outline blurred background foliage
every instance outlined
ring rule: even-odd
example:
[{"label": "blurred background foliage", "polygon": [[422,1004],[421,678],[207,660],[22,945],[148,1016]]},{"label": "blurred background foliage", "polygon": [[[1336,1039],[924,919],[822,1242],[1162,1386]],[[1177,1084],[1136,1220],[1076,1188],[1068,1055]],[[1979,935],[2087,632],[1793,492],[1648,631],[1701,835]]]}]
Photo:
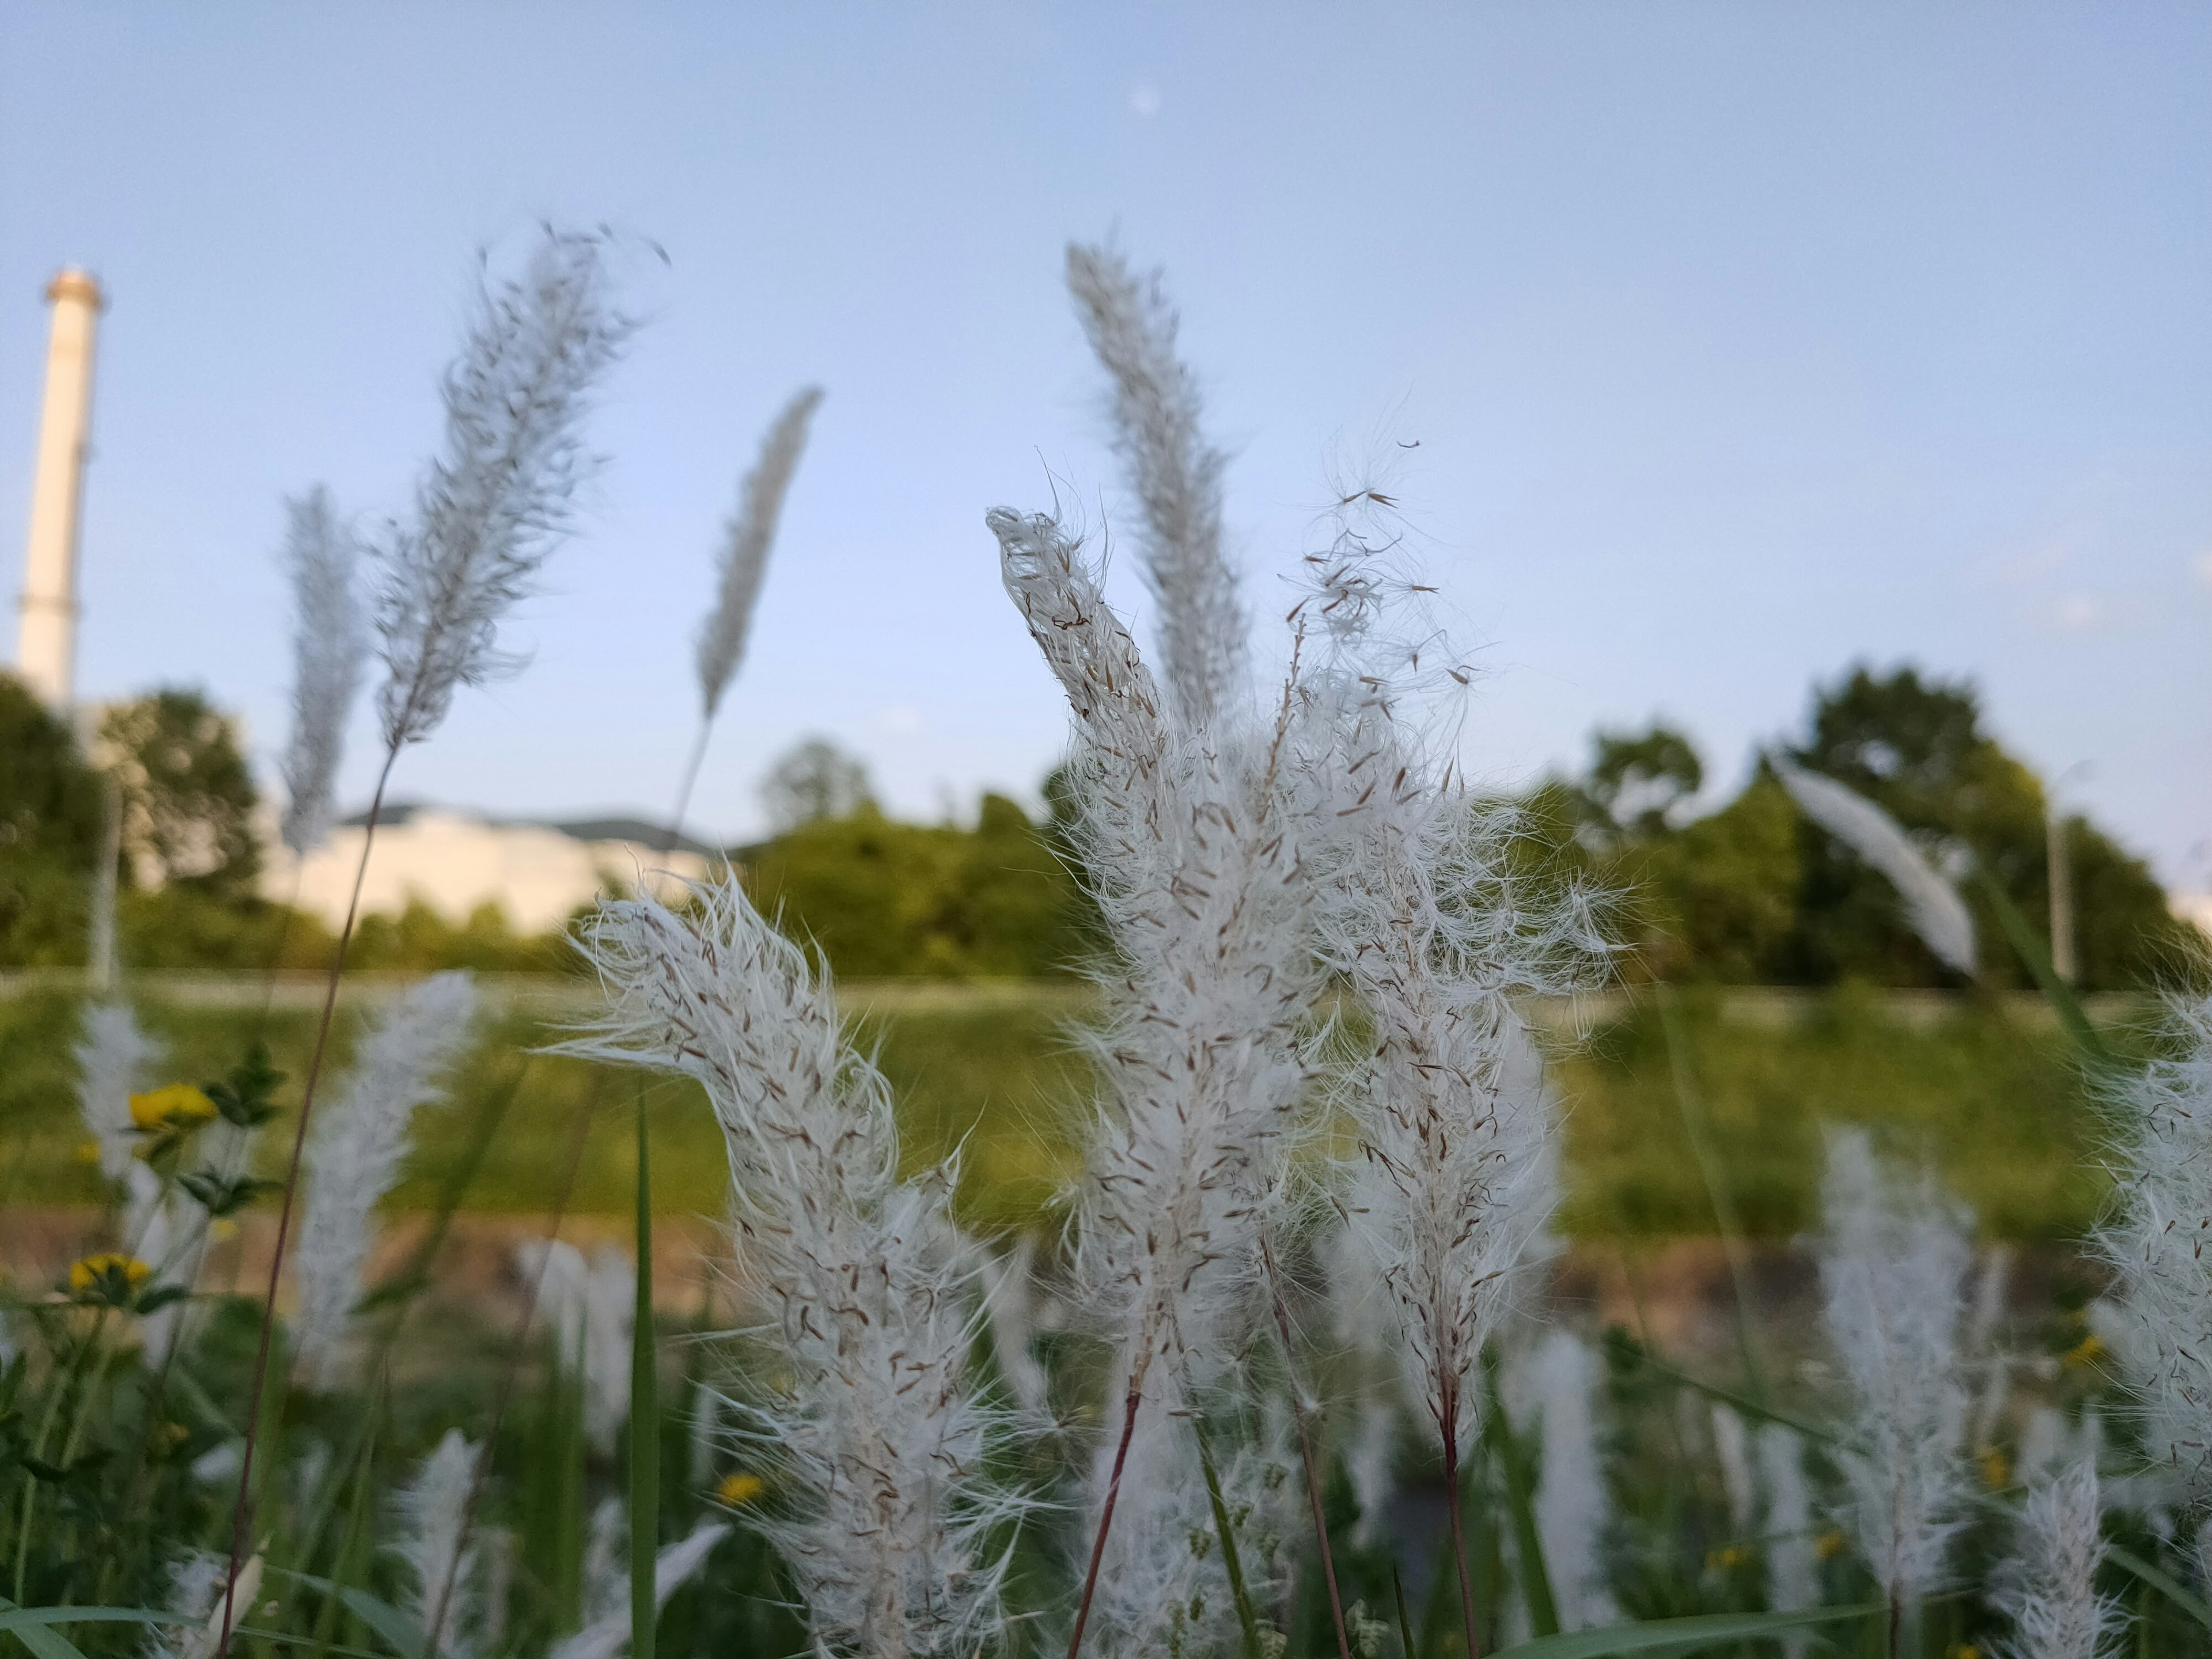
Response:
[{"label": "blurred background foliage", "polygon": [[[9,679],[0,676],[0,967],[67,967],[83,962],[92,871],[100,854],[106,773],[122,802],[119,942],[127,968],[166,972],[308,969],[325,964],[333,940],[322,923],[258,895],[263,809],[234,722],[191,689],[165,688],[105,709],[87,747]],[[1540,781],[1523,796],[1528,867],[1613,891],[1627,979],[1692,984],[1955,986],[1904,921],[1893,889],[1799,814],[1762,757],[1734,798],[1711,804],[1707,763],[1686,733],[1657,725],[1595,733],[1584,773]],[[756,902],[848,979],[998,980],[1066,976],[1088,957],[1099,935],[1069,841],[1070,807],[1059,775],[1044,780],[1041,817],[1004,794],[985,794],[971,822],[903,823],[879,809],[861,763],[818,736],[799,742],[763,781],[771,837],[731,851]],[[1974,687],[1903,666],[1881,673],[1862,665],[1815,691],[1789,756],[1873,798],[1958,870],[1978,862],[2039,927],[2050,914],[2049,799],[2043,781],[1986,732]],[[2184,974],[2202,938],[2172,916],[2149,866],[2081,814],[2060,815],[2073,892],[2077,981],[2085,991],[2142,989]],[[575,972],[579,964],[560,933],[520,934],[493,904],[457,921],[419,904],[362,921],[348,963],[362,969]],[[1992,985],[2027,983],[1975,883],[1966,882]]]}]

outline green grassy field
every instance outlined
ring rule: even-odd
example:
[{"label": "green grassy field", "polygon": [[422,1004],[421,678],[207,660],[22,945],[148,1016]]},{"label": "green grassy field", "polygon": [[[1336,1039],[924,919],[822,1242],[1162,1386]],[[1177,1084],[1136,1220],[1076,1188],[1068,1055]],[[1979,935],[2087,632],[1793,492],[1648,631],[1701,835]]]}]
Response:
[{"label": "green grassy field", "polygon": [[[1934,1158],[1991,1236],[2057,1241],[2079,1236],[2105,1193],[2094,1112],[2056,1029],[2018,1008],[1960,999],[1918,1015],[1881,993],[1848,989],[1747,1008],[1742,997],[1678,994],[1672,1026],[1650,995],[1595,1027],[1555,1068],[1569,1108],[1565,1231],[1583,1239],[1711,1232],[1715,1209],[1691,1136],[1700,1123],[1711,1163],[1747,1234],[1786,1237],[1810,1223],[1824,1122],[1864,1122]],[[495,1018],[447,1103],[422,1115],[411,1172],[393,1202],[428,1208],[482,1142],[463,1203],[479,1211],[545,1210],[568,1170],[580,1120],[586,1135],[571,1205],[579,1211],[623,1212],[632,1191],[631,1115],[642,1097],[653,1123],[657,1200],[672,1214],[718,1212],[725,1178],[718,1133],[695,1089],[532,1051],[559,1037],[557,1018],[518,1012]],[[961,1207],[969,1224],[989,1232],[1030,1224],[1076,1166],[1087,1080],[1060,1033],[1082,1001],[1067,988],[1018,986],[856,991],[850,1000],[900,1098],[909,1157],[918,1163],[962,1148]],[[75,994],[33,988],[0,1001],[0,1204],[95,1204],[101,1198],[73,1103]],[[198,1006],[145,996],[141,1020],[171,1045],[169,1075],[198,1081],[224,1072],[264,1020],[258,1006]],[[265,1030],[295,1101],[314,1018],[305,1007],[283,1005],[265,1016]],[[342,1067],[359,1012],[342,1005],[334,1061]]]}]

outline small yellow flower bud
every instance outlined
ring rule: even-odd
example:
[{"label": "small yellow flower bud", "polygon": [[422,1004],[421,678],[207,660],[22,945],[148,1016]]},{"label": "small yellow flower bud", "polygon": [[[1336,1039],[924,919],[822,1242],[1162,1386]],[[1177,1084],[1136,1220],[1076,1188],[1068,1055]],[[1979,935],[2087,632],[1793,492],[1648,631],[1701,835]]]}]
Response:
[{"label": "small yellow flower bud", "polygon": [[766,1484],[760,1477],[748,1473],[733,1472],[723,1479],[717,1486],[715,1495],[720,1503],[730,1507],[740,1507],[757,1498],[764,1489]]}]

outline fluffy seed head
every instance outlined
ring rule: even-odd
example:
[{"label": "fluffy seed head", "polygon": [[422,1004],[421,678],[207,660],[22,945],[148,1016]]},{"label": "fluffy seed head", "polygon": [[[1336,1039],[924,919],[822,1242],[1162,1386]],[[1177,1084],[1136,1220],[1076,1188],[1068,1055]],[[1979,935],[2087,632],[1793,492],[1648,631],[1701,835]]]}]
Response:
[{"label": "fluffy seed head", "polygon": [[332,819],[334,784],[343,747],[344,728],[362,679],[368,648],[364,611],[354,576],[360,547],[350,528],[337,520],[328,490],[319,485],[304,496],[287,502],[289,529],[283,559],[294,591],[293,728],[279,766],[287,797],[280,827],[283,842],[295,855],[303,856],[326,839]]},{"label": "fluffy seed head", "polygon": [[457,685],[477,684],[514,665],[496,650],[498,625],[572,526],[574,495],[591,465],[580,431],[593,389],[629,330],[610,307],[599,237],[547,231],[520,276],[482,292],[463,352],[444,379],[445,446],[417,487],[414,514],[374,548],[380,574],[374,619],[387,676],[378,699],[388,749],[425,739],[444,718]]},{"label": "fluffy seed head", "polygon": [[1108,247],[1075,244],[1067,248],[1066,282],[1089,341],[1112,381],[1115,443],[1142,510],[1141,543],[1146,578],[1158,605],[1162,660],[1176,712],[1187,726],[1206,726],[1232,709],[1243,690],[1247,621],[1222,544],[1224,454],[1205,441],[1196,379],[1176,355],[1176,319],[1158,274],[1139,278],[1119,253]]},{"label": "fluffy seed head", "polygon": [[1863,1131],[1832,1134],[1822,1194],[1824,1231],[1817,1244],[1825,1323],[1851,1394],[1849,1445],[1840,1458],[1850,1490],[1848,1518],[1877,1581],[1891,1594],[1911,1601],[1938,1586],[1969,1484],[1962,1447],[1967,1395],[1960,1341],[1966,1271],[1969,1264],[1968,1218],[1926,1171],[1911,1175],[1881,1163]]},{"label": "fluffy seed head", "polygon": [[742,659],[749,629],[786,493],[802,454],[812,415],[824,394],[811,386],[793,395],[764,438],[758,459],[742,483],[738,510],[727,524],[719,565],[717,603],[702,624],[696,645],[696,665],[705,718],[710,720]]},{"label": "fluffy seed head", "polygon": [[2110,1659],[2119,1650],[2117,1638],[2124,1620],[2118,1605],[2095,1591],[2094,1577],[2105,1555],[2098,1479],[2093,1462],[2074,1462],[2033,1486],[2023,1510],[2018,1552],[1997,1570],[1995,1603],[2013,1622],[2014,1634],[2000,1650],[2006,1659]]},{"label": "fluffy seed head", "polygon": [[800,1497],[794,1513],[763,1522],[791,1565],[813,1615],[815,1638],[831,1650],[884,1656],[968,1653],[1000,1626],[1002,1561],[982,1554],[985,1535],[1026,1507],[995,1472],[991,1453],[1004,1419],[971,1389],[969,1364],[980,1296],[945,1210],[950,1171],[902,1182],[889,1090],[880,1073],[846,1042],[829,980],[752,908],[733,877],[696,888],[681,914],[650,899],[604,902],[584,928],[583,947],[599,971],[608,1003],[593,1031],[564,1046],[570,1052],[692,1077],[702,1085],[722,1129],[729,1163],[738,1278],[761,1316],[757,1336],[779,1357],[757,1395],[744,1402],[762,1444],[783,1461],[786,1486]]},{"label": "fluffy seed head", "polygon": [[301,1235],[294,1262],[301,1297],[295,1338],[299,1360],[314,1387],[329,1389],[343,1382],[345,1346],[371,1239],[374,1210],[396,1181],[407,1152],[411,1119],[417,1108],[438,1097],[441,1077],[463,1053],[477,1010],[476,986],[465,972],[434,975],[400,994],[371,1018],[357,1046],[352,1071],[315,1117],[307,1146]]},{"label": "fluffy seed head", "polygon": [[2110,1338],[2136,1401],[2147,1453],[2179,1474],[2199,1503],[2212,1492],[2212,1276],[2207,1273],[2202,1242],[2212,1227],[2212,997],[2170,1000],[2170,1052],[2113,1089],[2112,1098],[2119,1193],[2112,1213],[2098,1234],[2099,1249],[2118,1280]]},{"label": "fluffy seed head", "polygon": [[1909,923],[1936,958],[1958,972],[1972,975],[1978,973],[1974,919],[1950,881],[1939,873],[1904,829],[1881,807],[1843,785],[1777,756],[1770,758],[1779,780],[1808,817],[1845,844],[1891,882],[1905,904]]}]

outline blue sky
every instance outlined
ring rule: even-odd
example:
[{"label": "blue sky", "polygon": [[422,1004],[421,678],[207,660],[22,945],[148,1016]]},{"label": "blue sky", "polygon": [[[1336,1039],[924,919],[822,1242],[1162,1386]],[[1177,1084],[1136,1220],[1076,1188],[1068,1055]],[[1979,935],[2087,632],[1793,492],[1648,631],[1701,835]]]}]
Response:
[{"label": "blue sky", "polygon": [[[283,495],[320,479],[362,514],[397,511],[436,433],[434,374],[451,349],[480,246],[511,257],[544,216],[629,234],[629,302],[647,320],[594,427],[610,457],[584,529],[514,628],[529,672],[461,702],[434,743],[403,760],[398,793],[515,812],[655,806],[667,799],[692,730],[689,652],[715,533],[764,422],[803,380],[830,391],[791,502],[744,675],[726,706],[694,817],[732,835],[754,826],[758,775],[798,735],[823,731],[866,757],[892,806],[931,816],[988,784],[1030,790],[1060,745],[1064,714],[997,584],[986,507],[1043,505],[1055,477],[1109,524],[1123,513],[1091,368],[1058,283],[1066,240],[1107,234],[1168,272],[1232,468],[1231,528],[1261,611],[1313,533],[1332,459],[1417,440],[1401,481],[1428,567],[1492,673],[1465,728],[1470,767],[1501,781],[1581,761],[1591,726],[1668,717],[1693,733],[1723,793],[1755,747],[1801,721],[1810,684],[1861,658],[1973,677],[2004,739],[2048,771],[2089,762],[2073,793],[2178,884],[2212,888],[2212,11],[2198,6],[2004,5],[1086,6],[0,6],[0,582],[17,586],[50,272],[81,261],[108,283],[84,550],[82,687],[88,696],[191,679],[246,713],[258,749],[282,738],[285,612],[272,561]],[[366,726],[345,793],[366,791]]]}]

